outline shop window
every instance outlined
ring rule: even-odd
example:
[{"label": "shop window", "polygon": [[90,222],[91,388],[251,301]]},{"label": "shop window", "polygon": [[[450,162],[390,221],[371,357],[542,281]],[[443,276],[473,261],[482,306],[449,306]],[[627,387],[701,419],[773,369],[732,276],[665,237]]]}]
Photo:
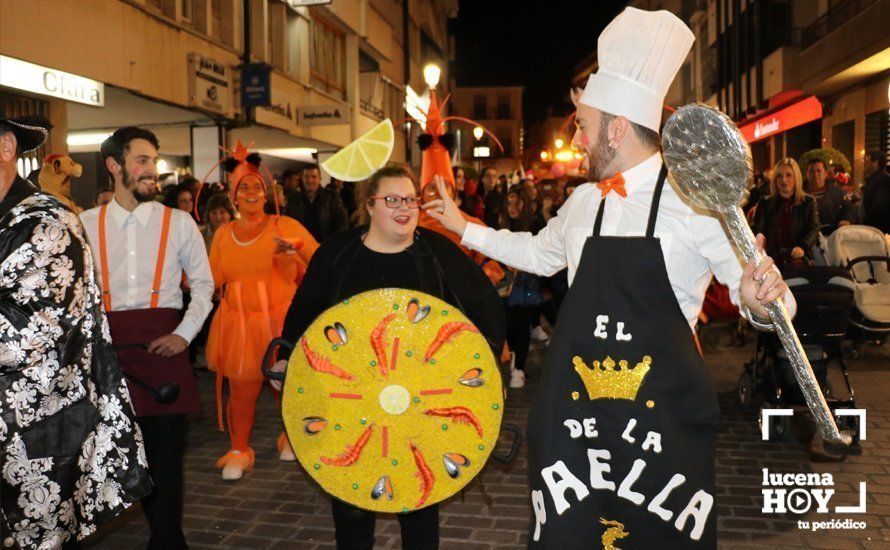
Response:
[{"label": "shop window", "polygon": [[345,34],[323,19],[316,16],[312,20],[310,26],[310,60],[312,85],[341,98],[345,98]]},{"label": "shop window", "polygon": [[483,94],[476,94],[473,99],[474,109],[474,113],[473,117],[478,120],[481,119],[483,120],[488,118],[486,96]]}]

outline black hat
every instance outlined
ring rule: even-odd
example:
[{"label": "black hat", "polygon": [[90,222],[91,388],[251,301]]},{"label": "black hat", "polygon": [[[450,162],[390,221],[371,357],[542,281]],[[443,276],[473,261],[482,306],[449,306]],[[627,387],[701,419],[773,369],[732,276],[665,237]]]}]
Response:
[{"label": "black hat", "polygon": [[29,152],[38,148],[46,141],[49,130],[53,127],[46,118],[34,115],[30,115],[12,118],[4,118],[0,117],[0,131],[11,131],[15,136],[18,144],[18,148],[23,153]]}]

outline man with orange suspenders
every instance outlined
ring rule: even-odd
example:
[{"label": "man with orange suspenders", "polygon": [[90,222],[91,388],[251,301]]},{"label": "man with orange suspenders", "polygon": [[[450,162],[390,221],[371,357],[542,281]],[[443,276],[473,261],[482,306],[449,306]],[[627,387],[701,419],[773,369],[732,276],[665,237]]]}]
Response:
[{"label": "man with orange suspenders", "polygon": [[[114,181],[114,198],[110,203],[83,213],[81,217],[99,265],[104,304],[121,365],[130,379],[129,387],[138,422],[144,434],[146,451],[155,491],[142,501],[151,532],[148,548],[168,550],[187,548],[181,525],[182,499],[182,462],[185,442],[186,414],[200,411],[199,397],[187,351],[188,344],[199,331],[211,309],[213,281],[204,243],[198,228],[187,212],[167,208],[154,200],[157,190],[158,141],[154,134],[141,128],[127,127],[118,130],[101,144],[101,152],[106,168]],[[178,384],[180,394],[171,402],[161,402],[151,388],[170,383]],[[191,302],[184,313],[180,284],[184,272],[191,290]]]}]

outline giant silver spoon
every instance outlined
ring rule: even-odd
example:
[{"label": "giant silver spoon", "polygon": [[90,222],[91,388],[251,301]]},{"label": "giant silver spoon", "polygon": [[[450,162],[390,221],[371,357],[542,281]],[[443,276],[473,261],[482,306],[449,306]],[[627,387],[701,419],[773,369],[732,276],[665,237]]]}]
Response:
[{"label": "giant silver spoon", "polygon": [[[663,154],[671,179],[695,206],[716,212],[723,218],[731,238],[739,249],[745,261],[759,264],[762,258],[755,242],[755,238],[739,207],[747,184],[752,176],[752,164],[750,152],[740,132],[730,118],[720,111],[703,104],[692,104],[680,108],[669,118],[662,132]],[[822,438],[833,444],[850,445],[853,439],[849,433],[841,433],[837,426],[794,329],[783,301],[780,297],[766,306],[808,405],[816,421]]]}]

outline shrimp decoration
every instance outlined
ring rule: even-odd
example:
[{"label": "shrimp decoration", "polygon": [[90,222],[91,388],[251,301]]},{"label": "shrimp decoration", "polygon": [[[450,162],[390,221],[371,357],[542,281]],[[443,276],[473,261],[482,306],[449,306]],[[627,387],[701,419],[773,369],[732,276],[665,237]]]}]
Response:
[{"label": "shrimp decoration", "polygon": [[334,458],[320,457],[321,462],[327,465],[336,466],[350,466],[358,461],[364,448],[367,444],[372,434],[373,424],[362,433],[353,445],[348,445],[343,453]]},{"label": "shrimp decoration", "polygon": [[429,346],[426,352],[424,361],[429,362],[432,357],[439,351],[442,346],[453,341],[458,335],[464,332],[468,332],[479,333],[479,331],[473,324],[457,321],[445,323],[441,326],[436,336]]},{"label": "shrimp decoration", "polygon": [[472,425],[476,430],[479,437],[483,437],[483,429],[482,425],[471,410],[465,407],[460,406],[428,409],[424,411],[424,415],[450,418],[453,423],[459,424]]},{"label": "shrimp decoration", "polygon": [[419,509],[424,505],[432,492],[435,481],[434,474],[427,464],[421,452],[412,441],[410,446],[418,471],[416,474],[420,481],[420,485],[421,495],[415,507]]},{"label": "shrimp decoration", "polygon": [[370,333],[370,343],[377,359],[377,365],[382,375],[386,377],[389,371],[387,360],[386,344],[385,339],[387,326],[396,318],[396,314],[390,313],[384,317]]},{"label": "shrimp decoration", "polygon": [[329,374],[345,380],[354,380],[354,376],[341,368],[335,365],[325,357],[310,348],[307,338],[303,337],[301,341],[301,346],[311,369],[317,372]]}]

